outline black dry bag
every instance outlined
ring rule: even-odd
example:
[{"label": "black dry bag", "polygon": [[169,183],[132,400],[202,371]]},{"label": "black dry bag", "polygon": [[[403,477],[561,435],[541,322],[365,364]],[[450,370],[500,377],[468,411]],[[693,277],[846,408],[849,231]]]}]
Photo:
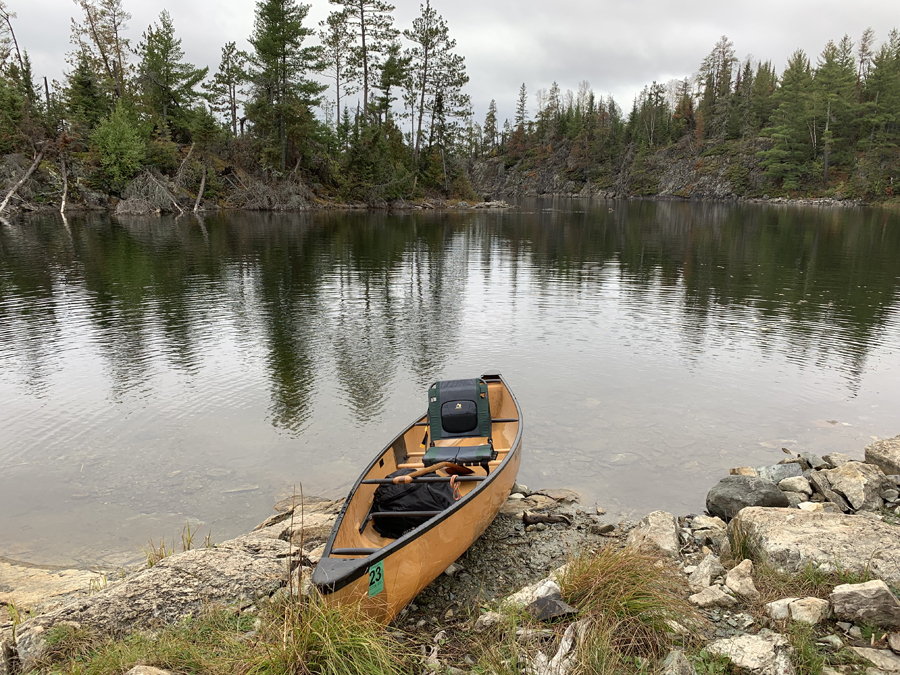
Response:
[{"label": "black dry bag", "polygon": [[[454,504],[453,490],[448,481],[436,483],[419,483],[381,484],[375,489],[372,512],[442,511]],[[381,535],[388,538],[398,538],[408,531],[427,521],[431,517],[397,517],[373,517],[373,528]],[[387,479],[412,473],[412,469],[402,469],[388,475]]]}]

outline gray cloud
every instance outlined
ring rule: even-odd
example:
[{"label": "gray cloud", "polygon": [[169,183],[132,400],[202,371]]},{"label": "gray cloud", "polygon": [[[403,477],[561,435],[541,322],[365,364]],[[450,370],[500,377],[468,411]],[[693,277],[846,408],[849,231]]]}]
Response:
[{"label": "gray cloud", "polygon": [[[481,120],[491,98],[497,99],[501,119],[512,116],[520,84],[525,81],[533,108],[535,91],[557,81],[563,90],[576,90],[579,82],[587,79],[598,94],[611,93],[626,111],[634,95],[647,83],[690,76],[723,33],[734,41],[738,55],[772,60],[779,72],[794,49],[802,48],[815,59],[829,39],[837,40],[846,33],[856,41],[866,27],[873,26],[880,41],[900,22],[896,0],[870,0],[853,4],[834,0],[761,0],[724,3],[719,0],[698,0],[687,5],[656,0],[612,1],[558,0],[552,4],[543,0],[433,0],[434,7],[446,17],[461,53],[466,56],[476,117]],[[248,0],[184,0],[180,3],[126,0],[126,7],[133,13],[129,34],[136,45],[142,32],[164,8],[170,10],[189,61],[216,69],[222,44],[233,40],[244,46],[252,29],[255,3]],[[69,44],[69,19],[78,9],[71,0],[9,0],[10,8],[20,15],[15,25],[21,42],[31,55],[37,75],[61,80]],[[419,2],[399,0],[396,13],[398,25],[405,28],[418,13]],[[310,15],[310,26],[324,18],[331,9],[325,0],[314,0]]]}]

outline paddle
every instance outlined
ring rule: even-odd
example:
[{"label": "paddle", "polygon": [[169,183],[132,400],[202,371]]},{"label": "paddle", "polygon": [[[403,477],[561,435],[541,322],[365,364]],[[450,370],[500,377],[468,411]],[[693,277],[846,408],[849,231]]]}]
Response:
[{"label": "paddle", "polygon": [[410,483],[413,479],[423,475],[434,472],[438,470],[442,470],[451,475],[469,475],[475,472],[467,467],[447,462],[440,462],[440,463],[414,471],[410,474],[394,477],[393,484]]}]

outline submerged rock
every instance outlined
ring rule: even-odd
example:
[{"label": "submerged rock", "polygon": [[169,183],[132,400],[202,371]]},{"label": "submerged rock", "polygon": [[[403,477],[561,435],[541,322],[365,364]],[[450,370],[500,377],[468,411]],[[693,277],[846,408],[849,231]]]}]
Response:
[{"label": "submerged rock", "polygon": [[753,506],[776,507],[789,507],[789,501],[783,492],[771,481],[752,476],[740,476],[732,475],[724,478],[707,493],[706,502],[708,512],[725,520],[731,520],[741,509]]}]

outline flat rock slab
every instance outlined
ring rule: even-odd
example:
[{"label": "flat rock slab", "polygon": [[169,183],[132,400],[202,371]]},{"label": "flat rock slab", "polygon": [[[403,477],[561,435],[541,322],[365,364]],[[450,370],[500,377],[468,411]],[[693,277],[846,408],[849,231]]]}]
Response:
[{"label": "flat rock slab", "polygon": [[867,463],[875,465],[881,469],[884,474],[891,475],[900,474],[900,435],[893,438],[876,441],[865,448],[865,458]]},{"label": "flat rock slab", "polygon": [[93,588],[98,590],[106,585],[107,581],[101,572],[72,569],[52,569],[26,565],[15,564],[8,561],[0,560],[0,604],[14,604],[21,609],[46,609],[48,604],[53,604],[68,596],[75,594],[86,596]]},{"label": "flat rock slab", "polygon": [[884,671],[893,672],[900,671],[900,657],[889,650],[857,647],[851,647],[851,649],[864,658],[872,663],[878,668]]},{"label": "flat rock slab", "polygon": [[893,594],[887,585],[882,580],[874,580],[869,582],[854,584],[842,584],[835,587],[831,593],[830,600],[836,617],[846,621],[870,623],[883,628],[900,628],[900,601]]},{"label": "flat rock slab", "polygon": [[249,604],[272,594],[286,583],[291,545],[286,541],[246,536],[223,544],[216,548],[194,550],[171,556],[105,590],[85,598],[77,598],[58,609],[25,622],[19,626],[16,646],[24,672],[29,672],[47,649],[43,636],[47,629],[64,622],[90,626],[104,634],[118,636],[135,629],[152,628],[175,623],[188,616],[197,614],[208,604]]},{"label": "flat rock slab", "polygon": [[810,563],[825,571],[835,571],[838,567],[844,571],[861,574],[867,570],[873,576],[896,586],[900,581],[900,528],[869,517],[825,512],[809,512],[792,509],[752,507],[743,510],[730,524],[732,533],[737,529],[745,536],[750,547],[780,571],[790,573],[800,572]]},{"label": "flat rock slab", "polygon": [[792,648],[784,637],[770,631],[763,630],[757,635],[744,635],[715,641],[706,646],[708,652],[728,657],[737,667],[745,669],[754,675],[794,675],[795,671],[790,659]]}]

